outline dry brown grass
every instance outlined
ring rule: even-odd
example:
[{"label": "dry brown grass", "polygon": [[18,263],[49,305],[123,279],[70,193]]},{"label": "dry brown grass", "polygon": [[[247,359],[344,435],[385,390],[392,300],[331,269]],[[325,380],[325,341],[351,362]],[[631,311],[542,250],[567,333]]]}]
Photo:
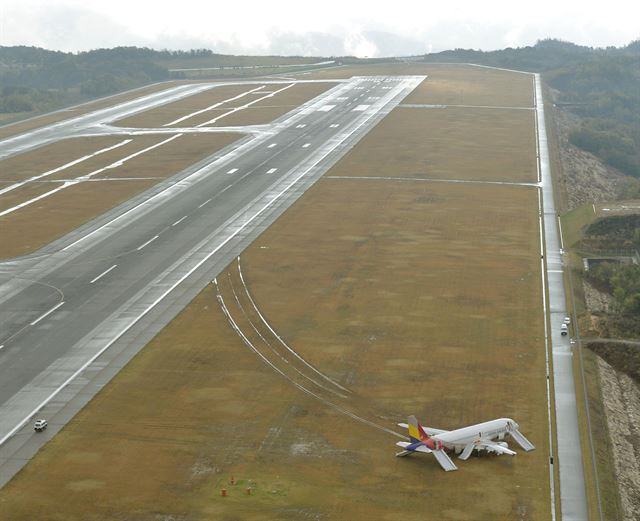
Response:
[{"label": "dry brown grass", "polygon": [[[109,181],[80,183],[0,218],[2,237],[0,244],[0,258],[7,258],[30,253],[154,185],[161,179],[168,177],[211,154],[238,139],[239,134],[212,134],[184,135],[145,154],[135,157],[119,167],[102,172],[95,179],[110,179]],[[139,136],[129,144],[91,159],[86,162],[52,176],[51,178],[69,179],[89,173],[94,170],[167,138],[167,136]],[[34,196],[54,188],[56,184],[35,182],[0,196],[0,205],[2,209],[11,207]],[[119,181],[110,180],[116,178],[146,178],[150,179]],[[33,168],[27,160],[25,168]],[[43,163],[37,172],[46,167]]]},{"label": "dry brown grass", "polygon": [[527,182],[535,182],[537,178],[535,147],[534,116],[531,111],[496,110],[459,108],[432,109],[397,107],[385,118],[384,123],[373,129],[363,140],[364,146],[358,147],[341,163],[336,175],[359,176],[394,176],[424,178]]},{"label": "dry brown grass", "polygon": [[495,106],[518,106],[529,107],[533,106],[533,81],[531,75],[497,70],[467,65],[390,63],[386,64],[351,66],[314,72],[309,75],[300,76],[305,78],[312,77],[317,79],[330,78],[346,78],[359,75],[426,75],[429,77],[405,99],[403,103],[484,105]]},{"label": "dry brown grass", "polygon": [[[363,414],[385,428],[413,412],[431,426],[451,428],[499,416],[513,416],[539,449],[513,457],[484,457],[460,463],[458,473],[444,473],[430,457],[394,458],[396,437],[354,420],[297,389],[263,363],[227,324],[211,284],[164,330],[0,492],[0,503],[9,519],[19,521],[44,512],[51,519],[242,519],[514,520],[549,519],[548,461],[543,328],[541,304],[537,196],[533,188],[503,186],[434,184],[418,180],[345,179],[325,177],[316,184],[242,255],[242,267],[250,292],[267,320],[302,356],[353,392],[346,398],[332,398],[343,410]],[[234,299],[241,287],[235,264],[218,277],[222,298],[251,338],[256,337],[238,304],[247,305],[247,298]],[[352,154],[368,148],[369,168],[374,169],[373,141],[359,143]],[[342,173],[352,159],[348,156],[329,173]],[[219,497],[222,487],[229,489],[230,497]],[[406,136],[395,137],[398,147]],[[278,357],[265,349],[268,359]],[[243,491],[250,484],[252,496]]]}]

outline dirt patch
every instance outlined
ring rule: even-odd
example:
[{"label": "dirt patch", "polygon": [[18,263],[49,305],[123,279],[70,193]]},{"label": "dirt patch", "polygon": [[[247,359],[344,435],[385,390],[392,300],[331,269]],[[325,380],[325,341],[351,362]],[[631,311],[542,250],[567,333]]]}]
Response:
[{"label": "dirt patch", "polygon": [[600,203],[616,199],[618,183],[622,180],[623,176],[601,162],[593,155],[578,148],[569,143],[568,136],[570,131],[579,125],[579,118],[566,111],[556,107],[553,111],[554,119],[557,126],[561,167],[563,176],[562,180],[565,184],[565,188],[568,198],[568,210],[587,204]]},{"label": "dirt patch", "polygon": [[441,109],[400,108],[395,109],[363,139],[364,146],[359,147],[340,163],[338,174],[352,176],[380,176],[521,182],[535,182],[537,178],[537,168],[535,160],[535,141],[532,112],[453,108]]},{"label": "dirt patch", "polygon": [[619,485],[618,489],[620,496],[624,521],[632,521],[640,518],[640,390],[637,384],[627,375],[617,372],[603,360],[599,358],[599,371],[611,444],[613,449],[614,463]]}]

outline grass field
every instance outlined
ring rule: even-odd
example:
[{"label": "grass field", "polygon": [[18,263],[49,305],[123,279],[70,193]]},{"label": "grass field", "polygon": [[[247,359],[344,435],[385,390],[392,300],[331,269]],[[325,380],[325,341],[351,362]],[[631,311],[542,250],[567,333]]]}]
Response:
[{"label": "grass field", "polygon": [[[355,150],[342,163],[339,174],[353,176],[385,176],[518,182],[535,182],[537,178],[533,113],[529,111],[515,111],[451,108],[445,109],[399,108],[393,110],[387,117],[384,125],[377,126],[362,140],[365,145]],[[483,128],[490,128],[491,132],[484,132]]]},{"label": "grass field", "polygon": [[453,105],[458,104],[487,106],[532,107],[534,100],[534,87],[531,75],[473,66],[438,64],[398,63],[384,63],[350,67],[334,68],[299,75],[300,78],[346,78],[356,75],[427,75],[429,79],[416,88],[403,102],[414,104],[442,104]]},{"label": "grass field", "polygon": [[[501,111],[490,112],[398,108],[322,178],[208,287],[83,409],[0,493],[3,514],[14,521],[44,516],[56,520],[252,519],[529,520],[549,519],[548,438],[543,320],[541,307],[537,193],[533,187],[425,181],[425,163],[436,165],[439,178],[475,180],[498,179],[531,180],[531,132],[522,118],[529,112]],[[453,428],[495,417],[513,416],[538,450],[511,458],[484,456],[459,463],[460,471],[445,474],[431,457],[395,458],[395,423],[414,413],[431,427]],[[435,144],[432,116],[458,140],[500,141],[500,155],[482,152],[480,145]],[[471,70],[467,89],[489,92]],[[447,76],[447,68],[439,68],[440,82],[463,81],[463,75]],[[312,370],[285,348],[275,333],[317,370]],[[229,324],[229,315],[257,352],[248,347]],[[507,103],[496,89],[492,104]],[[410,134],[419,134],[408,148],[404,144]],[[469,158],[458,159],[461,145]],[[262,323],[259,312],[274,330]]]}]

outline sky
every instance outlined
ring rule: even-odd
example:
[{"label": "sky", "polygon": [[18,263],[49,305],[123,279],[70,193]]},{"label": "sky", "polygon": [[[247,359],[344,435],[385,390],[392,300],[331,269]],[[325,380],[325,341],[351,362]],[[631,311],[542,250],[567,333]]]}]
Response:
[{"label": "sky", "polygon": [[539,0],[535,2],[484,0],[367,0],[246,0],[242,1],[184,0],[166,2],[159,0],[0,0],[0,46],[27,45],[74,52],[100,48],[132,45],[163,49],[207,48],[219,53],[234,54],[329,56],[353,55],[363,57],[415,55],[455,48],[469,48],[486,50],[532,45],[539,39],[552,37],[594,47],[621,46],[640,38],[640,3],[636,0]]}]

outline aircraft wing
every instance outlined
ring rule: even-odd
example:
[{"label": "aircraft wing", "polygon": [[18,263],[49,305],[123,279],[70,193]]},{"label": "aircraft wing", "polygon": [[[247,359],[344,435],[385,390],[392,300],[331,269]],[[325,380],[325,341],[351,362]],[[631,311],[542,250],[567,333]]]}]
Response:
[{"label": "aircraft wing", "polygon": [[516,455],[516,452],[500,444],[489,441],[481,440],[475,444],[475,448],[480,449],[489,450],[487,451],[492,451],[498,454]]},{"label": "aircraft wing", "polygon": [[[427,447],[423,445],[418,445],[418,446],[412,449],[411,450],[415,452],[430,453],[433,451]],[[411,445],[413,445],[413,443],[400,441],[396,443],[396,445],[405,449]]]},{"label": "aircraft wing", "polygon": [[[444,430],[443,430],[427,427],[422,426],[422,428],[428,435],[433,436],[435,435],[449,432],[450,431]],[[405,429],[407,429],[409,424],[405,423],[398,423],[397,425]]]}]

